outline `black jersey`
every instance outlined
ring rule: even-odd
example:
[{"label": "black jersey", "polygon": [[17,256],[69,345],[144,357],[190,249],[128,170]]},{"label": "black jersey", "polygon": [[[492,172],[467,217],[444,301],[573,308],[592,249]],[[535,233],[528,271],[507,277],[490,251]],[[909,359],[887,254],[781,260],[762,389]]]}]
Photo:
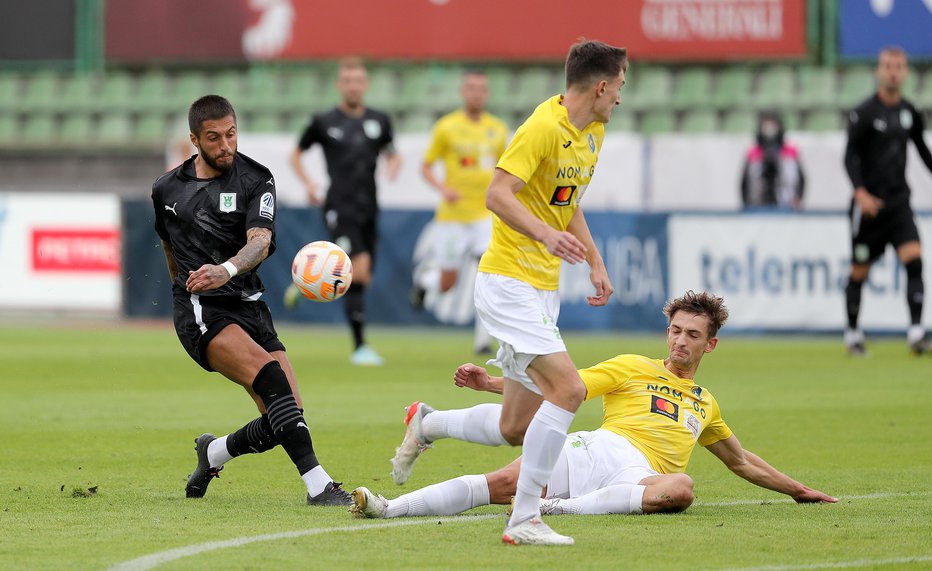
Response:
[{"label": "black jersey", "polygon": [[[162,240],[171,245],[179,273],[174,278],[173,289],[184,291],[188,274],[206,264],[220,264],[236,254],[247,243],[247,230],[253,227],[272,229],[272,238],[269,248],[269,256],[275,251],[274,217],[276,192],[273,178],[268,168],[237,152],[231,169],[218,177],[210,179],[196,179],[194,163],[195,155],[176,168],[163,175],[153,183],[152,198],[155,214],[155,229]],[[257,273],[258,266],[249,271],[238,274],[220,288],[203,292],[202,296],[231,296],[256,299],[264,287]]]},{"label": "black jersey", "polygon": [[350,117],[338,107],[329,111],[314,115],[309,125],[302,134],[298,145],[301,150],[307,150],[316,142],[322,146],[331,182],[325,200],[324,209],[337,211],[341,218],[363,220],[373,218],[378,210],[376,195],[375,173],[378,157],[381,152],[390,148],[393,141],[393,131],[390,119],[386,114],[366,107],[361,117]]},{"label": "black jersey", "polygon": [[882,103],[879,96],[875,94],[850,113],[848,125],[848,140],[845,156],[845,165],[849,176],[855,188],[864,187],[872,194],[885,201],[885,208],[908,205],[910,193],[905,174],[908,140],[912,139],[924,163],[932,172],[932,156],[923,139],[924,123],[922,114],[905,98],[896,105],[889,107]]}]

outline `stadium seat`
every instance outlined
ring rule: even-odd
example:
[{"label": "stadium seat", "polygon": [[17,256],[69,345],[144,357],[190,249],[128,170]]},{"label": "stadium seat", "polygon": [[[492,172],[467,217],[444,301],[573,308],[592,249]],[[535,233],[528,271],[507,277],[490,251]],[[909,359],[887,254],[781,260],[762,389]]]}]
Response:
[{"label": "stadium seat", "polygon": [[174,85],[170,92],[170,97],[166,98],[168,102],[168,109],[173,112],[179,112],[186,109],[196,100],[202,96],[208,94],[208,85],[203,73],[196,71],[181,74],[175,78]]},{"label": "stadium seat", "polygon": [[426,98],[421,100],[420,104],[413,101],[407,108],[407,112],[416,111],[421,109],[438,114],[446,114],[462,106],[460,91],[463,69],[457,66],[444,65],[446,66],[433,66],[425,70],[426,82]]},{"label": "stadium seat", "polygon": [[759,76],[757,87],[755,91],[754,101],[758,110],[774,110],[792,108],[796,108],[796,91],[793,70],[788,66],[776,65],[763,69]]},{"label": "stadium seat", "polygon": [[0,73],[0,112],[6,112],[19,111],[20,79],[18,75],[9,73]]},{"label": "stadium seat", "polygon": [[109,146],[122,146],[133,142],[132,135],[132,124],[130,118],[127,114],[118,112],[106,114],[102,117],[98,125],[95,139],[98,144]]},{"label": "stadium seat", "polygon": [[866,66],[858,66],[845,69],[842,73],[839,85],[838,95],[836,101],[840,108],[847,111],[852,109],[874,92],[876,84],[873,69]]},{"label": "stadium seat", "polygon": [[683,118],[680,127],[680,131],[691,133],[713,133],[718,131],[718,118],[715,111],[704,110],[687,112]]},{"label": "stadium seat", "polygon": [[555,85],[552,72],[544,67],[533,67],[525,70],[518,75],[514,93],[510,101],[512,105],[512,111],[523,112],[528,115],[534,110],[539,103],[563,90]]},{"label": "stadium seat", "polygon": [[605,126],[606,132],[619,132],[636,133],[636,114],[624,108],[624,103],[620,108],[616,108],[612,115],[611,119]]},{"label": "stadium seat", "polygon": [[278,112],[282,110],[281,103],[281,95],[283,88],[282,74],[273,69],[260,67],[249,70],[245,77],[245,85],[237,86],[229,86],[230,91],[240,103],[234,105],[247,111],[266,112]]},{"label": "stadium seat", "polygon": [[320,88],[317,75],[308,70],[302,70],[285,78],[279,102],[279,108],[290,113],[300,113],[303,118],[310,114],[311,102],[320,99]]},{"label": "stadium seat", "polygon": [[400,73],[400,83],[398,95],[401,109],[406,111],[423,107],[426,103],[429,97],[428,68],[415,64],[411,64],[404,67]]},{"label": "stadium seat", "polygon": [[749,69],[743,66],[729,68],[719,73],[711,98],[712,105],[719,110],[729,111],[748,107],[752,89],[752,75]]},{"label": "stadium seat", "polygon": [[839,130],[843,129],[842,113],[837,110],[833,109],[831,110],[815,111],[808,114],[805,123],[805,130],[818,132]]},{"label": "stadium seat", "polygon": [[8,147],[18,142],[21,136],[17,118],[15,115],[5,113],[0,115],[0,146]]},{"label": "stadium seat", "polygon": [[246,132],[251,133],[276,133],[282,131],[282,123],[280,115],[275,111],[260,112],[252,113],[247,116],[247,120],[243,121],[242,129]]},{"label": "stadium seat", "polygon": [[923,108],[927,111],[932,109],[932,69],[927,69],[918,82],[916,91],[914,97],[915,104]]},{"label": "stadium seat", "polygon": [[798,70],[799,88],[797,103],[800,108],[810,110],[831,108],[835,107],[837,81],[834,69],[823,67],[805,67]]},{"label": "stadium seat", "polygon": [[104,78],[102,86],[94,102],[94,106],[97,111],[108,113],[113,112],[121,112],[130,111],[136,107],[133,90],[134,85],[132,79],[128,74],[121,72],[109,72]]},{"label": "stadium seat", "polygon": [[726,133],[742,133],[750,135],[755,134],[757,127],[757,113],[747,110],[734,110],[736,111],[726,112],[723,119],[721,130]]},{"label": "stadium seat", "polygon": [[659,110],[648,112],[644,115],[640,123],[639,129],[642,134],[649,135],[660,133],[672,132],[675,131],[675,117],[673,113],[668,111]]},{"label": "stadium seat", "polygon": [[42,71],[31,74],[22,97],[19,102],[19,110],[29,112],[55,111],[63,104],[60,97],[60,78],[58,73],[49,71]]},{"label": "stadium seat", "polygon": [[91,116],[85,113],[75,112],[68,115],[63,119],[59,135],[59,140],[65,145],[75,147],[89,143],[92,139],[93,130]]},{"label": "stadium seat", "polygon": [[169,95],[169,80],[164,71],[155,69],[148,71],[138,78],[136,85],[137,88],[134,100],[135,104],[135,110],[142,113],[157,111],[168,111],[172,109],[172,104]]},{"label": "stadium seat", "polygon": [[430,131],[435,121],[435,117],[429,113],[420,112],[416,110],[409,110],[402,118],[399,122],[398,131],[408,133],[426,133]]},{"label": "stadium seat", "polygon": [[[626,77],[627,87],[623,89],[622,97],[626,105],[632,110],[661,109],[669,107],[672,90],[672,77],[670,71],[665,68],[658,68],[647,67],[632,70]],[[628,91],[626,100],[624,90]]]},{"label": "stadium seat", "polygon": [[134,138],[141,143],[156,146],[165,146],[168,136],[168,126],[165,115],[160,112],[152,112],[141,115],[136,124]]},{"label": "stadium seat", "polygon": [[711,106],[710,96],[711,92],[711,75],[708,69],[704,67],[697,67],[681,71],[677,74],[675,88],[672,98],[673,107],[678,110],[701,109]]},{"label": "stadium seat", "polygon": [[27,144],[33,146],[44,146],[53,144],[57,134],[55,118],[51,114],[43,113],[36,113],[27,117],[22,132],[22,141]]},{"label": "stadium seat", "polygon": [[[494,66],[486,68],[486,74],[488,79],[489,91],[488,107],[492,112],[504,117],[511,111],[524,112],[522,108],[515,109],[510,102],[513,98],[512,81],[515,70],[502,66]],[[461,70],[454,81],[457,87],[457,107],[462,106],[462,101],[458,94],[458,87],[461,83]],[[554,94],[541,94],[538,103],[548,97]],[[526,117],[533,110],[533,106],[524,113]]]},{"label": "stadium seat", "polygon": [[209,89],[211,93],[220,95],[232,101],[235,100],[242,101],[244,98],[244,83],[242,75],[238,71],[232,70],[219,73],[212,78]]},{"label": "stadium seat", "polygon": [[97,95],[96,91],[98,78],[95,75],[84,73],[72,75],[64,79],[64,83],[59,101],[59,108],[65,109],[69,112],[85,113],[90,111],[94,108]]},{"label": "stadium seat", "polygon": [[394,69],[384,65],[373,68],[369,70],[369,88],[365,95],[366,102],[375,108],[386,112],[391,113],[400,108],[401,101],[399,95],[400,90],[396,74]]}]

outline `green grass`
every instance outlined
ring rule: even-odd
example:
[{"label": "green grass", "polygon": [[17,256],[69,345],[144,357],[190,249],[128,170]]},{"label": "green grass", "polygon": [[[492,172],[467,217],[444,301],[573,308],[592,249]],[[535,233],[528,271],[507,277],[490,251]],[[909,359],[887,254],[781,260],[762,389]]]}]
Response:
[{"label": "green grass", "polygon": [[[549,520],[558,530],[576,537],[576,547],[560,549],[515,548],[499,544],[504,509],[494,506],[473,511],[494,518],[412,519],[409,526],[365,529],[382,523],[353,520],[343,509],[305,507],[303,485],[281,449],[232,461],[204,500],[183,499],[184,480],[194,464],[193,437],[205,431],[228,433],[256,415],[250,399],[233,384],[199,369],[183,352],[170,326],[64,326],[48,324],[0,327],[0,569],[101,569],[149,554],[206,542],[292,531],[337,528],[344,529],[220,549],[167,562],[158,569],[442,568],[715,569],[864,562],[867,568],[882,568],[903,559],[920,558],[898,568],[932,567],[932,360],[909,358],[902,340],[872,343],[868,360],[848,360],[834,338],[725,338],[700,369],[698,382],[716,394],[725,418],[746,447],[810,486],[846,499],[835,505],[799,506],[733,476],[709,453],[696,449],[688,471],[696,481],[697,505],[676,516],[567,516]],[[390,497],[436,481],[496,469],[516,456],[516,450],[443,441],[425,455],[404,489],[391,484],[389,458],[402,435],[403,405],[420,398],[439,408],[463,407],[496,398],[453,387],[452,368],[470,357],[470,334],[462,330],[373,329],[371,340],[387,359],[385,368],[358,369],[347,365],[348,333],[342,328],[287,328],[280,331],[299,377],[318,455],[329,472],[349,488],[364,484]],[[567,333],[567,343],[578,366],[585,366],[624,351],[663,356],[663,338]],[[602,411],[597,402],[582,407],[573,429],[596,428]],[[96,495],[75,494],[97,486]]]}]

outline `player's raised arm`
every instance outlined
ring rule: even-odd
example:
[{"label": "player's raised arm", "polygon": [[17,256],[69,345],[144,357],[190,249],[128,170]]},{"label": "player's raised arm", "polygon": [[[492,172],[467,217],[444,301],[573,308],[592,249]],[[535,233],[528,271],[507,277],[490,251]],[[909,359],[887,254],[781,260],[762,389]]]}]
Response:
[{"label": "player's raised arm", "polygon": [[722,461],[731,471],[752,483],[759,486],[788,495],[799,503],[814,503],[818,502],[835,503],[837,499],[810,488],[784,474],[756,455],[744,449],[735,435],[705,447]]},{"label": "player's raised arm", "polygon": [[613,287],[610,280],[603,260],[593,240],[582,209],[578,208],[569,222],[567,230],[575,236],[583,245],[586,249],[586,260],[590,267],[590,279],[595,289],[595,296],[587,296],[587,302],[593,306],[605,306],[613,292]]},{"label": "player's raised arm", "polygon": [[523,234],[544,244],[550,253],[572,264],[582,262],[586,255],[586,249],[576,236],[568,232],[560,232],[533,215],[515,196],[525,185],[524,181],[502,169],[496,168],[486,196],[486,207],[510,227]]}]

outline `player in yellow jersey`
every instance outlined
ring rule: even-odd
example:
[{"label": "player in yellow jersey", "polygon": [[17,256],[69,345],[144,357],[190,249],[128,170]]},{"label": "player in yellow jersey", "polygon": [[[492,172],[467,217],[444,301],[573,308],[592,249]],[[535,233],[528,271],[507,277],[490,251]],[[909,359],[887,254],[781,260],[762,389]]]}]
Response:
[{"label": "player in yellow jersey", "polygon": [[[474,296],[477,314],[484,327],[501,344],[494,363],[502,368],[504,380],[502,411],[490,416],[485,409],[473,409],[463,425],[496,444],[523,445],[524,456],[516,487],[514,509],[501,539],[510,544],[571,545],[574,539],[556,533],[540,520],[539,501],[541,491],[549,479],[575,413],[587,393],[556,325],[559,309],[558,285],[561,262],[588,263],[594,294],[587,299],[591,306],[604,306],[614,290],[579,205],[594,172],[606,124],[619,102],[627,65],[627,50],[584,39],[571,46],[566,61],[566,92],[542,102],[519,129],[500,160],[486,194],[486,206],[494,213],[491,243],[480,261]],[[406,479],[415,458],[424,445],[409,432],[393,459],[393,476],[397,483]],[[416,404],[409,412],[409,425],[424,414],[428,411]]]},{"label": "player in yellow jersey", "polygon": [[[491,235],[491,213],[485,206],[486,190],[489,186],[496,163],[505,149],[507,130],[505,123],[484,110],[489,93],[487,76],[480,70],[470,70],[464,74],[460,91],[464,103],[463,108],[445,115],[434,126],[430,143],[422,165],[422,175],[429,184],[440,193],[442,199],[436,210],[433,234],[431,269],[418,274],[412,296],[412,304],[417,308],[423,307],[425,294],[430,291],[442,293],[450,291],[457,282],[459,270],[470,260],[477,260],[486,250]],[[489,351],[490,338],[477,319],[474,347],[478,353]],[[438,179],[432,167],[438,161],[443,161],[444,179]]]},{"label": "player in yellow jersey", "polygon": [[[603,420],[599,430],[569,434],[540,503],[543,514],[604,514],[678,512],[687,509],[693,501],[693,480],[684,472],[696,443],[708,449],[736,474],[761,487],[787,494],[799,503],[836,502],[834,498],[795,481],[743,447],[722,418],[717,402],[707,389],[695,384],[695,374],[704,355],[713,351],[718,343],[717,332],[729,316],[722,299],[709,294],[689,292],[665,305],[664,312],[669,318],[667,333],[668,356],[662,360],[636,355],[621,355],[580,371],[589,399],[603,396]],[[485,475],[470,475],[443,482],[388,500],[361,487],[354,491],[354,514],[366,517],[395,517],[425,515],[450,515],[482,505],[508,503],[515,490],[521,462],[520,458],[502,469]],[[457,411],[430,411],[418,426],[419,437],[428,442],[447,437],[460,438],[459,429],[451,424]],[[502,378],[491,378],[479,367],[468,363],[456,370],[455,383],[478,390],[501,393],[505,384]]]}]

